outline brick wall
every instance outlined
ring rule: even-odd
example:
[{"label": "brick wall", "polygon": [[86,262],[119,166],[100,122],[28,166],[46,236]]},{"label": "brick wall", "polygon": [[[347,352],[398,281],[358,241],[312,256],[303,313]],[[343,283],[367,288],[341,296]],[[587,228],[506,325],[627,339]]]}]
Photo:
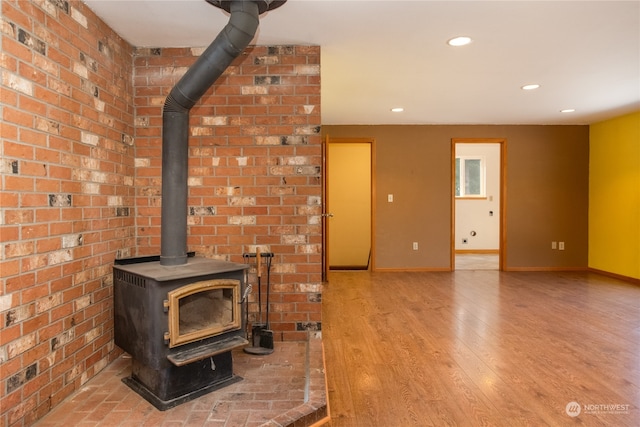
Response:
[{"label": "brick wall", "polygon": [[[55,0],[2,0],[0,22],[0,118],[0,425],[29,425],[94,376],[121,352],[113,343],[112,282],[111,269],[114,258],[159,253],[160,219],[161,107],[167,92],[200,52],[192,49],[134,49],[121,39],[79,1]],[[240,57],[191,112],[188,249],[203,255],[242,262],[242,252],[254,252],[257,245],[276,254],[272,274],[272,324],[277,339],[294,340],[306,337],[308,330],[320,329],[320,207],[321,181],[319,47],[254,47]]]},{"label": "brick wall", "polygon": [[0,220],[0,425],[28,425],[90,379],[120,353],[113,343],[113,329],[111,267],[117,252],[129,253],[135,243],[133,215],[134,187],[132,49],[98,19],[79,1],[27,1],[3,0],[0,21],[1,61]]},{"label": "brick wall", "polygon": [[[252,46],[238,57],[191,111],[189,144],[188,249],[204,256],[243,263],[242,253],[268,250],[275,254],[271,275],[272,291],[270,302],[271,327],[277,340],[297,340],[305,338],[308,330],[320,329],[321,257],[321,168],[319,47],[287,46]],[[162,108],[166,95],[204,49],[145,49],[137,49],[135,60],[136,154],[137,247],[140,255],[159,254],[160,232],[161,152]],[[249,310],[256,312],[255,303]]]}]

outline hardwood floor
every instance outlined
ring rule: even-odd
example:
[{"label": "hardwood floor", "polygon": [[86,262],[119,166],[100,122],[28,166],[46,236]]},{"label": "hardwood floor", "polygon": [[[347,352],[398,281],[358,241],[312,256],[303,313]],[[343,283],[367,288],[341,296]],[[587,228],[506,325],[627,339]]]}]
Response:
[{"label": "hardwood floor", "polygon": [[464,253],[456,253],[455,258],[455,270],[499,270],[499,254],[486,254]]},{"label": "hardwood floor", "polygon": [[332,426],[510,426],[640,426],[640,287],[610,278],[586,272],[538,272],[458,271],[451,273],[378,273],[355,271],[351,272],[331,272],[323,294],[323,335]]}]

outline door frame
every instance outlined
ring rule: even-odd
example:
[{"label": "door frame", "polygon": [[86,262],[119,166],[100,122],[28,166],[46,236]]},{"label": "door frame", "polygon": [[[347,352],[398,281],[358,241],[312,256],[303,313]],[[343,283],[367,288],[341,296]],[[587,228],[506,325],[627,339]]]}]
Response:
[{"label": "door frame", "polygon": [[500,170],[499,174],[500,178],[500,202],[499,233],[499,251],[498,249],[499,262],[498,271],[504,271],[506,264],[506,237],[507,233],[506,220],[506,171],[507,159],[506,155],[507,149],[507,142],[506,138],[451,138],[451,222],[450,255],[451,271],[455,271],[455,217],[456,212],[455,208],[456,204],[455,191],[455,170],[456,148],[456,143],[473,144],[471,143],[500,144]]},{"label": "door frame", "polygon": [[370,178],[371,188],[371,228],[370,233],[371,243],[369,265],[370,271],[375,271],[375,211],[376,191],[375,168],[376,162],[375,151],[375,138],[357,137],[339,137],[333,138],[326,134],[322,142],[322,174],[323,178],[322,183],[322,211],[321,215],[322,233],[322,282],[328,281],[329,267],[329,249],[328,245],[330,229],[328,219],[332,216],[328,202],[328,145],[331,143],[362,143],[370,145],[370,150],[371,174]]}]

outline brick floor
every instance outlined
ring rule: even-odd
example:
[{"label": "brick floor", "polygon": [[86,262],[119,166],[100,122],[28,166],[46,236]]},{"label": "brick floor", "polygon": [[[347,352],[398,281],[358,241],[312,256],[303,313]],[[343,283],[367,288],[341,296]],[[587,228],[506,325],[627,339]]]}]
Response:
[{"label": "brick floor", "polygon": [[165,411],[158,410],[123,383],[121,379],[130,376],[131,358],[125,354],[112,363],[37,423],[36,427],[59,427],[68,426],[91,427],[102,426],[125,427],[158,426],[167,427],[255,427],[299,427],[323,424],[323,420],[328,420],[328,408],[322,342],[321,338],[312,338],[306,342],[276,342],[274,352],[270,355],[260,356],[250,355],[238,350],[233,353],[234,373],[241,376],[243,380],[220,389]]}]

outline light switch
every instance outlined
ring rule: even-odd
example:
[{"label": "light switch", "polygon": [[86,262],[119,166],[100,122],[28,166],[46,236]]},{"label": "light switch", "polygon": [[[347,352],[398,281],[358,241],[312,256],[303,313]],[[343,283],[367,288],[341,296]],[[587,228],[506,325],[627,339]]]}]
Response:
[{"label": "light switch", "polygon": [[388,194],[388,201],[389,203],[393,202],[393,194]]}]

